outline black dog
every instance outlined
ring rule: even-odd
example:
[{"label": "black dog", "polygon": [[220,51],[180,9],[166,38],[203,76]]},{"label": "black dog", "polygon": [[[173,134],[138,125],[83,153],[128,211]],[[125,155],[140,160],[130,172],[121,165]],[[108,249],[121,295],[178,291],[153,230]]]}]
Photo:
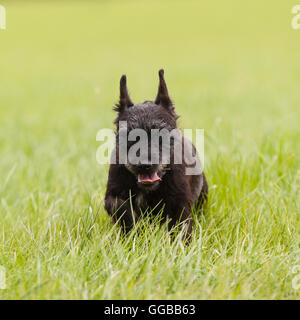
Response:
[{"label": "black dog", "polygon": [[[174,161],[176,139],[182,147],[185,143],[191,147],[191,155],[198,159],[197,152],[192,143],[180,134],[176,137],[172,136],[169,149],[171,155],[169,163],[164,163],[163,152],[166,148],[160,139],[154,153],[158,154],[158,163],[152,163],[147,154],[146,160],[136,163],[132,163],[129,158],[123,164],[119,159],[125,155],[121,153],[120,136],[122,130],[128,133],[135,129],[143,129],[149,136],[152,129],[179,132],[176,125],[177,116],[172,102],[169,97],[167,88],[164,78],[164,71],[160,69],[159,74],[160,79],[158,93],[155,101],[148,101],[138,104],[133,103],[128,94],[125,74],[120,79],[120,100],[114,109],[118,114],[115,123],[117,128],[116,133],[116,163],[110,164],[109,174],[105,199],[105,207],[108,213],[113,218],[113,222],[120,221],[125,231],[129,231],[135,222],[148,207],[154,214],[162,213],[163,221],[168,217],[169,221],[168,226],[170,230],[176,223],[182,222],[186,223],[187,235],[191,234],[193,221],[191,214],[192,206],[197,205],[201,208],[207,197],[208,188],[204,173],[202,171],[197,174],[187,175],[185,170],[190,166],[184,161],[178,164]],[[132,145],[132,141],[128,141],[125,154]],[[147,150],[152,151],[150,143]],[[127,123],[124,130],[122,123]]]}]

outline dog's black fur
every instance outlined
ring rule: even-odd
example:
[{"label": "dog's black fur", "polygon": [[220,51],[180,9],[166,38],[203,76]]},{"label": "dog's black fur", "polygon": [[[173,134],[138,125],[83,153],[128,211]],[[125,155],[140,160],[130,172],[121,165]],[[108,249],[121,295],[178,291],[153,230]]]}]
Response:
[{"label": "dog's black fur", "polygon": [[[187,235],[191,234],[193,221],[191,214],[191,210],[192,206],[197,205],[201,208],[205,200],[207,199],[208,187],[204,173],[197,175],[186,175],[185,170],[187,166],[185,163],[181,164],[175,164],[171,161],[169,165],[159,164],[141,164],[137,165],[127,164],[111,164],[110,166],[105,199],[105,207],[109,215],[113,217],[113,222],[120,221],[126,232],[129,231],[135,222],[140,216],[141,212],[148,208],[152,210],[152,214],[157,214],[162,211],[163,221],[167,216],[169,219],[169,230],[177,223],[184,221],[187,225]],[[126,78],[124,74],[120,81],[120,100],[114,109],[118,113],[115,123],[117,128],[116,133],[116,158],[119,159],[118,146],[119,121],[127,121],[128,132],[133,129],[137,128],[141,128],[150,133],[151,129],[166,129],[170,131],[177,128],[176,121],[178,117],[175,112],[174,105],[169,97],[167,87],[164,78],[164,72],[160,69],[159,74],[160,79],[158,93],[155,101],[148,101],[138,104],[134,104],[131,100],[127,91]],[[143,174],[144,172],[157,173],[161,180],[147,185],[140,183],[137,178],[139,174]],[[181,137],[182,145],[185,138]],[[193,151],[195,154],[196,150],[193,145]]]}]

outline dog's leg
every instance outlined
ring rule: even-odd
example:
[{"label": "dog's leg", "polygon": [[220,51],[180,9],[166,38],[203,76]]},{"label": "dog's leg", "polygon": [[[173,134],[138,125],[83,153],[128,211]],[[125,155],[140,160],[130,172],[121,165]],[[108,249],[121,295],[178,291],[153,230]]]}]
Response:
[{"label": "dog's leg", "polygon": [[130,203],[129,198],[127,201],[125,200],[108,195],[105,199],[105,208],[113,220],[113,223],[119,222],[125,232],[126,233],[130,231],[134,223],[134,214],[131,209],[130,207]]},{"label": "dog's leg", "polygon": [[189,241],[192,233],[193,225],[194,221],[191,215],[191,206],[188,201],[182,200],[184,201],[176,201],[176,205],[174,205],[174,199],[170,199],[166,204],[165,211],[166,215],[171,219],[168,224],[168,227],[169,231],[175,226],[182,223],[182,227],[185,228],[184,237],[185,240]]}]

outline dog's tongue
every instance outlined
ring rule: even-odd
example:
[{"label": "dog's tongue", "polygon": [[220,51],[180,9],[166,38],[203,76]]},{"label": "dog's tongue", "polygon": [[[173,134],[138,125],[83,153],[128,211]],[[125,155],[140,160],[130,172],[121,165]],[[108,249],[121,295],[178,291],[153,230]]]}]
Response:
[{"label": "dog's tongue", "polygon": [[161,181],[161,179],[157,174],[155,171],[154,173],[148,174],[139,174],[138,177],[138,182],[147,184],[151,184],[157,181]]}]

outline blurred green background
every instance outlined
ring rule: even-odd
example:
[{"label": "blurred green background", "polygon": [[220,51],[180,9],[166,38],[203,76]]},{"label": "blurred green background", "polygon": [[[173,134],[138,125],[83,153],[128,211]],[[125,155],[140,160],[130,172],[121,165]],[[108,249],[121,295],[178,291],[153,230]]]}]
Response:
[{"label": "blurred green background", "polygon": [[[214,136],[216,141],[206,143],[206,160],[212,156],[215,149],[230,149],[233,144],[240,149],[241,153],[252,148],[255,141],[262,139],[270,131],[277,131],[276,138],[287,134],[296,134],[299,120],[300,32],[291,28],[293,1],[150,1],[26,1],[2,0],[7,12],[7,30],[0,32],[0,69],[1,75],[0,98],[1,107],[0,114],[1,150],[6,156],[1,159],[2,175],[15,163],[23,167],[29,161],[43,161],[45,169],[53,170],[52,156],[57,166],[64,158],[76,155],[78,162],[74,163],[76,174],[81,173],[80,163],[87,164],[81,159],[88,159],[90,170],[97,174],[95,155],[97,144],[95,140],[96,131],[104,127],[112,127],[113,114],[111,110],[118,97],[118,83],[121,74],[126,73],[132,98],[136,102],[154,98],[157,88],[157,70],[164,67],[170,93],[176,104],[177,111],[182,117],[180,125],[187,128],[204,128],[208,136]],[[223,133],[216,136],[216,125]]]},{"label": "blurred green background", "polygon": [[[15,270],[13,275],[9,274],[12,291],[3,293],[4,297],[41,297],[27,291],[36,280],[30,271],[30,265],[35,265],[31,239],[44,239],[40,233],[51,219],[67,219],[74,216],[79,218],[91,199],[97,199],[102,207],[108,168],[96,164],[96,132],[102,128],[111,128],[114,115],[112,108],[117,101],[120,75],[127,73],[128,85],[133,101],[138,102],[155,98],[158,84],[157,70],[164,68],[170,94],[175,102],[177,113],[181,116],[179,124],[182,128],[205,128],[205,165],[213,199],[218,199],[213,208],[221,211],[221,203],[228,207],[251,191],[251,171],[246,179],[237,167],[242,163],[246,168],[255,164],[255,177],[263,180],[266,191],[280,174],[299,177],[295,162],[299,151],[300,47],[300,31],[291,28],[291,9],[297,3],[288,0],[246,1],[196,1],[190,0],[140,1],[27,1],[1,0],[7,11],[7,29],[0,32],[0,175],[2,242],[1,264]],[[288,189],[289,181],[281,181],[285,200],[283,206],[290,202],[295,215],[295,195],[299,184],[294,182],[292,189]],[[80,290],[75,294],[58,289],[56,297],[81,297]],[[234,195],[222,200],[228,189],[224,182],[235,185]],[[24,259],[15,267],[18,254],[24,255]],[[109,223],[109,219],[103,214],[100,223]],[[273,184],[274,192],[270,199],[278,199]],[[42,297],[50,297],[47,291]],[[173,297],[166,294],[157,297]]]},{"label": "blurred green background", "polygon": [[81,139],[85,133],[94,141],[94,131],[103,126],[111,126],[111,107],[117,99],[119,78],[122,73],[127,73],[131,93],[135,102],[155,97],[157,85],[157,69],[165,67],[170,92],[177,105],[178,113],[183,114],[182,125],[186,127],[203,127],[209,132],[218,117],[223,121],[224,130],[237,130],[250,139],[258,138],[269,129],[290,130],[297,128],[297,106],[299,75],[299,42],[300,32],[292,29],[290,24],[293,1],[225,1],[124,1],[2,1],[7,11],[7,30],[0,33],[1,107],[1,130],[7,135],[10,129],[26,143],[29,134],[30,141],[47,142],[53,136],[59,136],[59,130],[72,135],[74,140]]}]

